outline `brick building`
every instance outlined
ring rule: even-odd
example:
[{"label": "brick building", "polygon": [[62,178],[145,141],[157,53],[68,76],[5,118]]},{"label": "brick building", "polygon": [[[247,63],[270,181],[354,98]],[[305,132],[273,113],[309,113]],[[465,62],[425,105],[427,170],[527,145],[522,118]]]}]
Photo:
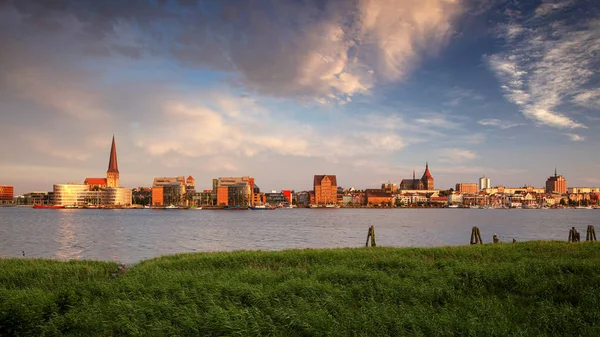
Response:
[{"label": "brick building", "polygon": [[565,194],[567,191],[567,186],[566,179],[561,175],[557,175],[557,172],[555,168],[555,172],[554,176],[549,177],[546,181],[546,193],[552,193]]},{"label": "brick building", "polygon": [[314,202],[311,203],[318,205],[333,204],[337,202],[337,180],[335,175],[315,175],[313,184],[314,190]]},{"label": "brick building", "polygon": [[365,189],[365,203],[368,205],[388,205],[394,202],[394,198],[392,193],[388,192],[384,189]]},{"label": "brick building", "polygon": [[428,167],[428,163],[426,163],[426,167],[423,176],[419,179],[415,179],[415,173],[413,170],[413,179],[402,179],[400,186],[400,190],[434,190],[434,179],[431,174]]},{"label": "brick building", "polygon": [[0,203],[11,203],[13,202],[14,194],[14,188],[13,186],[5,185],[0,185]]},{"label": "brick building", "polygon": [[470,194],[474,194],[478,193],[479,189],[477,183],[458,183],[457,182],[455,191],[461,193]]}]

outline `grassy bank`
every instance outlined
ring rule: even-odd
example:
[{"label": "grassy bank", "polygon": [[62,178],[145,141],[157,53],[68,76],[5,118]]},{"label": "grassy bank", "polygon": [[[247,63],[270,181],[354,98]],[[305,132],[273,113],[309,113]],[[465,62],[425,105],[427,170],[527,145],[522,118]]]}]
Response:
[{"label": "grassy bank", "polygon": [[195,335],[208,336],[231,335],[269,335],[292,336],[328,335],[558,335],[600,335],[600,244],[570,244],[559,242],[528,242],[516,244],[417,249],[379,248],[190,254],[163,257],[143,262],[111,278],[118,264],[86,261],[63,262],[43,260],[15,259],[0,260],[0,335]]}]

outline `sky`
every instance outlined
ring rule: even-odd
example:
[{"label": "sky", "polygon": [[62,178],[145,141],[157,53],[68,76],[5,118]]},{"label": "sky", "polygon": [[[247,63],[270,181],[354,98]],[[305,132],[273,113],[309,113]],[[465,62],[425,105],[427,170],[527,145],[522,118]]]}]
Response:
[{"label": "sky", "polygon": [[262,190],[310,190],[314,174],[335,174],[340,187],[377,188],[382,184],[422,175],[427,161],[437,189],[449,189],[459,182],[476,182],[483,174],[491,179],[492,185],[541,187],[555,169],[567,179],[568,186],[600,186],[600,3],[596,0],[509,1],[489,0],[204,0],[58,0],[54,1],[0,0],[0,184],[15,185],[15,193],[51,190],[54,183],[81,182],[87,177],[105,177],[113,134],[116,140],[121,186],[151,186],[154,176],[194,176],[197,189],[208,189],[215,177],[251,175]]}]

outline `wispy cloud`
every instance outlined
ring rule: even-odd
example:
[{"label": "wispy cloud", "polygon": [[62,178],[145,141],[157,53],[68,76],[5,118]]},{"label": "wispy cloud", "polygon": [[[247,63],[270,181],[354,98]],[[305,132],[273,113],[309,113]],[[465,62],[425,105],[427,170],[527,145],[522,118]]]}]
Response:
[{"label": "wispy cloud", "polygon": [[499,35],[506,40],[505,52],[485,57],[487,62],[500,81],[506,98],[520,107],[523,115],[541,125],[564,129],[587,128],[583,123],[575,121],[564,109],[563,104],[572,100],[586,105],[596,94],[585,86],[598,73],[595,55],[600,52],[600,20],[578,21],[574,24],[560,21],[549,21],[544,18],[552,11],[558,11],[568,6],[570,2],[544,2],[530,18],[510,24],[511,30],[506,30]]},{"label": "wispy cloud", "polygon": [[568,136],[571,141],[576,141],[574,142],[580,141],[584,141],[585,139],[584,137],[576,134],[571,134],[573,133],[564,135]]},{"label": "wispy cloud", "polygon": [[488,126],[497,127],[501,129],[507,129],[519,126],[526,125],[522,123],[514,123],[497,119],[484,119],[479,121],[478,120],[478,124],[485,126]]},{"label": "wispy cloud", "polygon": [[443,129],[455,129],[460,128],[461,124],[452,120],[447,115],[438,113],[427,113],[418,118],[414,119],[414,122],[424,127],[436,128]]},{"label": "wispy cloud", "polygon": [[475,159],[477,155],[474,151],[466,149],[458,148],[443,148],[438,151],[438,161],[444,163],[458,163],[468,161]]},{"label": "wispy cloud", "polygon": [[555,13],[560,12],[561,10],[571,6],[577,2],[574,0],[544,0],[535,10],[535,17],[541,17]]},{"label": "wispy cloud", "polygon": [[444,95],[450,100],[446,102],[445,101],[444,105],[455,107],[460,105],[463,101],[467,100],[472,101],[482,101],[485,97],[473,90],[459,87],[454,87]]}]

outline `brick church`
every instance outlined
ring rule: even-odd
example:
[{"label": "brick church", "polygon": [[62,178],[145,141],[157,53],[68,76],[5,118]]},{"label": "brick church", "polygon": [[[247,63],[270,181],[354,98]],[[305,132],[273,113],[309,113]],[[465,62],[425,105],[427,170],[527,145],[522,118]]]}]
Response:
[{"label": "brick church", "polygon": [[426,163],[426,167],[423,176],[419,179],[415,179],[415,173],[413,170],[413,179],[404,179],[401,181],[399,189],[402,190],[434,190],[434,179],[431,174],[428,167],[428,163]]}]

